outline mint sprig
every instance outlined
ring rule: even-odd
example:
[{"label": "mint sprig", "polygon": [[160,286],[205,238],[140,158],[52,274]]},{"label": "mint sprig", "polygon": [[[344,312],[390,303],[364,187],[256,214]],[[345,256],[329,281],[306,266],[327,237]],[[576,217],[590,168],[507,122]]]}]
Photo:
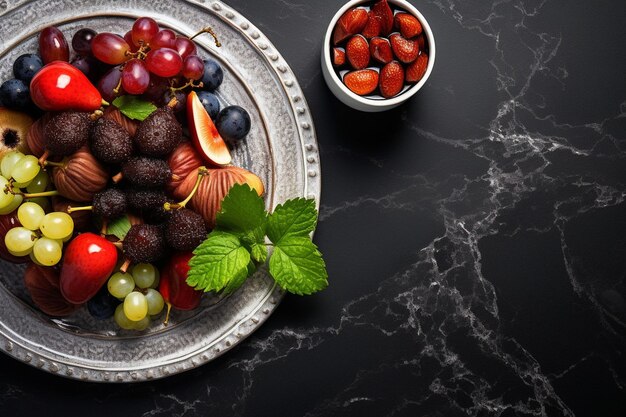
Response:
[{"label": "mint sprig", "polygon": [[132,95],[125,95],[116,98],[112,104],[119,109],[120,112],[131,119],[142,121],[146,119],[150,115],[158,108],[152,103],[141,99]]},{"label": "mint sprig", "polygon": [[[318,249],[310,237],[317,221],[317,212],[314,201],[300,198],[289,200],[279,206],[269,215],[265,210],[262,198],[247,185],[235,184],[222,202],[222,207],[216,218],[216,227],[205,241],[197,247],[191,260],[187,283],[198,290],[231,293],[241,286],[249,276],[255,272],[258,264],[263,264],[269,260],[269,272],[280,287],[292,293],[302,295],[311,294],[326,288],[328,284],[326,266]],[[267,248],[266,235],[272,243],[274,249],[270,256]]]}]

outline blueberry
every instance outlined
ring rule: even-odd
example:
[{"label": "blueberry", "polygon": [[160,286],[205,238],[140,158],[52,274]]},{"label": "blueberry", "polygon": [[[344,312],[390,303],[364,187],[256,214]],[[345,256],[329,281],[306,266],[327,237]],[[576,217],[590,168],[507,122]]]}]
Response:
[{"label": "blueberry", "polygon": [[25,54],[18,57],[15,61],[13,65],[13,71],[16,78],[21,80],[27,83],[29,83],[35,75],[43,66],[43,61],[38,55],[34,54]]},{"label": "blueberry", "polygon": [[199,99],[206,110],[212,120],[215,120],[219,113],[221,107],[218,98],[213,94],[209,92],[203,91],[199,91],[197,94]]},{"label": "blueberry", "polygon": [[251,120],[247,111],[239,106],[229,106],[221,110],[215,122],[217,128],[221,136],[228,141],[233,142],[243,139],[249,132],[251,125]]},{"label": "blueberry", "polygon": [[89,77],[92,71],[92,64],[90,60],[86,58],[79,56],[74,57],[70,63],[70,64],[81,71],[85,76]]},{"label": "blueberry", "polygon": [[17,79],[11,79],[4,82],[0,87],[0,101],[7,107],[19,110],[27,110],[32,104],[28,85],[22,81]]},{"label": "blueberry", "polygon": [[208,60],[204,60],[204,72],[203,76],[201,80],[203,84],[203,89],[210,91],[213,91],[219,87],[222,83],[224,76],[223,70],[219,64],[215,60],[211,59],[206,59]]},{"label": "blueberry", "polygon": [[121,302],[118,300],[109,293],[106,284],[87,304],[88,310],[92,317],[101,320],[107,319],[113,316],[116,308]]}]

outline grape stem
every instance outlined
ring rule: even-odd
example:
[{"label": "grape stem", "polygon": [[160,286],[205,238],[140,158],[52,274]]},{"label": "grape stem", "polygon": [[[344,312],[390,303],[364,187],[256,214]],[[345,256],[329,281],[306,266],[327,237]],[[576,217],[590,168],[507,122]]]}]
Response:
[{"label": "grape stem", "polygon": [[198,175],[194,186],[191,192],[187,198],[179,203],[172,203],[174,204],[168,202],[164,203],[164,210],[168,211],[181,209],[185,207],[193,197],[196,193],[199,188],[200,184],[204,177],[209,175],[209,170],[205,167],[200,167],[198,170]]},{"label": "grape stem", "polygon": [[65,164],[61,162],[56,162],[45,160],[47,161],[44,161],[43,165],[47,167],[48,166],[58,167],[65,168],[66,164]]},{"label": "grape stem", "polygon": [[91,211],[93,210],[93,206],[75,207],[73,207],[69,206],[66,211],[71,214],[72,212],[81,211]]},{"label": "grape stem", "polygon": [[[60,193],[56,190],[44,192],[36,193],[29,193],[15,192],[11,190],[8,191],[15,195],[20,195],[24,198],[50,197],[60,195]],[[7,191],[5,187],[5,194],[6,192]]]},{"label": "grape stem", "polygon": [[131,263],[131,260],[127,258],[121,266],[120,269],[121,272],[126,273]]},{"label": "grape stem", "polygon": [[211,27],[206,27],[188,39],[192,40],[198,36],[204,33],[207,33],[211,35],[214,39],[216,47],[221,47],[221,44],[217,36]]},{"label": "grape stem", "polygon": [[189,80],[187,83],[180,87],[175,87],[171,86],[170,89],[171,93],[173,93],[177,91],[183,90],[189,87],[194,88],[200,88],[204,86],[203,82],[200,82],[196,84],[195,85],[194,80]]},{"label": "grape stem", "polygon": [[[96,110],[89,116],[92,121],[95,121],[102,117],[104,113],[103,112],[103,111],[99,109],[97,110]],[[103,103],[107,103],[106,106],[109,103],[103,100],[102,101]]]},{"label": "grape stem", "polygon": [[119,92],[121,87],[122,82],[122,78],[119,79],[117,86],[113,89],[113,93],[116,95],[120,93]]},{"label": "grape stem", "polygon": [[41,157],[39,159],[39,163],[41,167],[45,169],[47,159],[50,155],[49,151],[47,150],[45,150],[45,151]]},{"label": "grape stem", "polygon": [[169,322],[170,314],[172,306],[171,303],[167,302],[166,301],[167,307],[166,317],[163,323],[163,325],[167,326]]}]

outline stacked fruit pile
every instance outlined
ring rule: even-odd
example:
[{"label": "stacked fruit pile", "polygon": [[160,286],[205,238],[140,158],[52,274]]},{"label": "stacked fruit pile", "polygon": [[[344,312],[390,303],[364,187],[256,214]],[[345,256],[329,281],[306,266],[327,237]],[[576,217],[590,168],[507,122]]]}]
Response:
[{"label": "stacked fruit pile", "polygon": [[[223,72],[217,61],[201,59],[193,39],[180,36],[168,29],[162,29],[151,18],[139,18],[125,37],[81,28],[70,42],[77,55],[71,58],[68,43],[60,30],[50,26],[39,34],[40,53],[20,56],[14,63],[14,79],[4,82],[0,88],[0,175],[0,257],[15,263],[29,262],[23,279],[35,304],[49,316],[66,316],[85,304],[96,319],[113,318],[122,329],[144,330],[166,305],[189,310],[198,307],[201,293],[186,285],[192,251],[205,240],[215,221],[223,198],[235,183],[247,184],[261,196],[265,189],[256,174],[232,165],[228,143],[244,140],[250,129],[250,116],[241,106],[223,107],[214,92],[223,81]],[[192,140],[184,138],[185,123]],[[199,33],[214,33],[208,28]]]},{"label": "stacked fruit pile", "polygon": [[425,74],[428,64],[428,55],[427,44],[420,21],[413,15],[401,10],[392,10],[386,0],[378,0],[371,7],[350,9],[341,16],[333,32],[332,63],[343,75],[343,82],[353,92],[362,96],[372,95],[377,90],[383,98],[391,98],[402,92],[405,86],[419,82]]}]

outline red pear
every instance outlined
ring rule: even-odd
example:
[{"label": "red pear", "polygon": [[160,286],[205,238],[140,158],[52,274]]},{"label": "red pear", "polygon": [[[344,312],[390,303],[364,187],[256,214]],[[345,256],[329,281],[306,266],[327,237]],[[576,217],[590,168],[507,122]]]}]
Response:
[{"label": "red pear", "polygon": [[196,290],[186,283],[187,275],[190,268],[188,264],[194,253],[189,252],[187,253],[179,253],[173,256],[165,267],[161,271],[159,287],[159,291],[166,302],[173,307],[180,310],[192,310],[199,306],[203,292]]},{"label": "red pear", "polygon": [[92,233],[83,233],[73,239],[64,252],[64,258],[61,271],[60,284],[61,293],[66,300],[74,304],[82,304],[92,298],[106,282],[116,265],[118,256],[116,247],[112,243],[100,236]]},{"label": "red pear", "polygon": [[90,112],[99,109],[103,103],[101,94],[81,71],[66,62],[56,61],[44,66],[33,78],[30,85],[30,92],[33,102],[41,109],[47,111],[79,111]]},{"label": "red pear", "polygon": [[232,159],[227,146],[197,95],[193,90],[187,98],[187,113],[189,128],[194,144],[199,152],[205,160],[213,164],[222,166],[230,164]]}]

